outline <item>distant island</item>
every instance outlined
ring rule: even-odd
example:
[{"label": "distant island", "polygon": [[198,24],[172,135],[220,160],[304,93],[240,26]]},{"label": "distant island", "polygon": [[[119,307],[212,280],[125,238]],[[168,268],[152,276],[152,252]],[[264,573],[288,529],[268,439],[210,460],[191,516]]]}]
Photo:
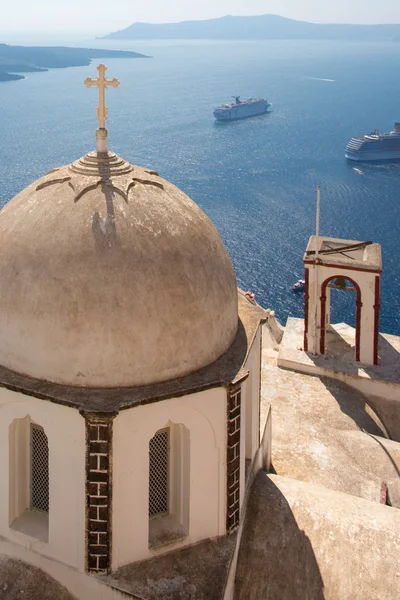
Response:
[{"label": "distant island", "polygon": [[335,40],[376,41],[390,41],[400,37],[400,24],[376,25],[324,24],[318,24],[293,20],[275,15],[267,14],[259,16],[227,16],[215,19],[196,21],[188,21],[177,23],[153,24],[137,22],[124,29],[104,36],[99,39],[132,39],[137,40],[160,39],[192,39],[241,40],[284,39]]},{"label": "distant island", "polygon": [[25,78],[19,73],[36,72],[42,72],[52,68],[63,68],[77,66],[85,66],[90,64],[93,59],[114,58],[151,58],[145,55],[129,51],[103,50],[95,49],[60,47],[36,47],[14,46],[4,44],[0,44],[0,82],[5,81],[13,81]]}]

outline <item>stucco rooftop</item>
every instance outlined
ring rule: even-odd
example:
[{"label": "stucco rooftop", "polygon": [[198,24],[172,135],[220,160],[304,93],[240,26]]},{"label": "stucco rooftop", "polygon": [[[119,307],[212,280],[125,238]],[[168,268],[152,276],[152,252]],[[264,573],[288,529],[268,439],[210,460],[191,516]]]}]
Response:
[{"label": "stucco rooftop", "polygon": [[400,572],[397,559],[400,549],[400,513],[397,509],[380,505],[314,484],[260,472],[256,478],[250,498],[239,555],[234,600],[397,600],[400,596]]},{"label": "stucco rooftop", "polygon": [[222,600],[229,567],[235,547],[236,535],[233,535],[212,539],[141,562],[125,566],[110,575],[101,579],[144,600],[198,600]]},{"label": "stucco rooftop", "polygon": [[[277,363],[278,353],[265,344],[263,350],[262,377],[262,400],[261,415],[265,410],[265,406],[270,405],[272,410],[272,465],[278,475],[322,485],[332,489],[379,503],[382,499],[382,491],[387,488],[390,501],[398,506],[400,486],[400,444],[388,439],[385,428],[363,394],[334,379],[309,375],[279,368]],[[263,340],[267,342],[267,336],[263,334]]]},{"label": "stucco rooftop", "polygon": [[[380,244],[375,243],[320,236],[318,246],[319,259],[323,264],[330,265],[340,265],[355,268],[381,271],[382,267],[381,248]],[[315,258],[316,246],[317,237],[314,234],[309,240],[304,257],[304,262],[313,262]]]},{"label": "stucco rooftop", "polygon": [[76,600],[76,598],[63,586],[57,581],[42,570],[23,561],[0,554],[0,600]]},{"label": "stucco rooftop", "polygon": [[395,335],[379,333],[378,344],[378,365],[365,365],[355,360],[354,346],[355,342],[355,329],[344,323],[332,325],[327,331],[326,335],[327,351],[326,355],[313,355],[303,350],[304,326],[304,320],[290,317],[287,322],[279,353],[278,365],[290,368],[312,372],[322,368],[326,374],[338,371],[356,376],[362,379],[371,380],[400,384],[400,337]]}]

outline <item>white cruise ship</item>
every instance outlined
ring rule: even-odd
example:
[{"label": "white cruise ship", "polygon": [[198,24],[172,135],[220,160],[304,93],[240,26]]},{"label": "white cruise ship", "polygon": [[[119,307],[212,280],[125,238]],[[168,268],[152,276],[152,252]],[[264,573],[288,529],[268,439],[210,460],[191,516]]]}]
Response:
[{"label": "white cruise ship", "polygon": [[234,100],[233,102],[224,104],[217,108],[213,111],[214,117],[219,121],[233,121],[261,115],[266,113],[271,105],[264,98],[251,98],[244,101],[240,101],[240,96],[233,96]]},{"label": "white cruise ship", "polygon": [[355,161],[373,161],[396,160],[400,160],[400,123],[395,123],[393,132],[387,133],[381,133],[376,130],[372,133],[359,137],[353,137],[347,145],[345,155],[347,159]]}]

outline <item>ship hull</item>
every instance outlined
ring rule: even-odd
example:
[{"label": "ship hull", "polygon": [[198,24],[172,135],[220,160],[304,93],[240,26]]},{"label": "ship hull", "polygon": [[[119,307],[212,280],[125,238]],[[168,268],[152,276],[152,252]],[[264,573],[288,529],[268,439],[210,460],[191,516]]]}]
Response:
[{"label": "ship hull", "polygon": [[265,110],[252,114],[245,115],[241,116],[234,116],[226,115],[228,116],[222,115],[224,116],[217,115],[214,113],[215,118],[217,121],[224,122],[235,121],[247,119],[259,116],[266,114],[268,112],[268,108],[265,109]]},{"label": "ship hull", "polygon": [[347,146],[345,152],[345,157],[349,160],[359,162],[396,161],[400,160],[400,123],[396,123],[394,132],[382,134],[375,130],[372,134],[368,134],[361,137],[352,137]]},{"label": "ship hull", "polygon": [[362,152],[348,152],[348,150],[345,154],[346,159],[353,161],[360,162],[366,162],[389,161],[400,161],[400,151],[386,151],[370,152],[366,153]]}]

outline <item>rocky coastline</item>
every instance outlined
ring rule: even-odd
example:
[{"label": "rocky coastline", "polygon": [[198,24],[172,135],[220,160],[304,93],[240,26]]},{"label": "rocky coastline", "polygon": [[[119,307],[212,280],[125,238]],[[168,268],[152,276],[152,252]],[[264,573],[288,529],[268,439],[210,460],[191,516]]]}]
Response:
[{"label": "rocky coastline", "polygon": [[129,51],[107,50],[83,48],[55,47],[45,47],[13,46],[6,44],[0,44],[0,82],[15,81],[25,79],[22,73],[35,72],[45,72],[53,68],[63,68],[89,65],[93,59],[120,58],[152,58],[139,53]]}]

